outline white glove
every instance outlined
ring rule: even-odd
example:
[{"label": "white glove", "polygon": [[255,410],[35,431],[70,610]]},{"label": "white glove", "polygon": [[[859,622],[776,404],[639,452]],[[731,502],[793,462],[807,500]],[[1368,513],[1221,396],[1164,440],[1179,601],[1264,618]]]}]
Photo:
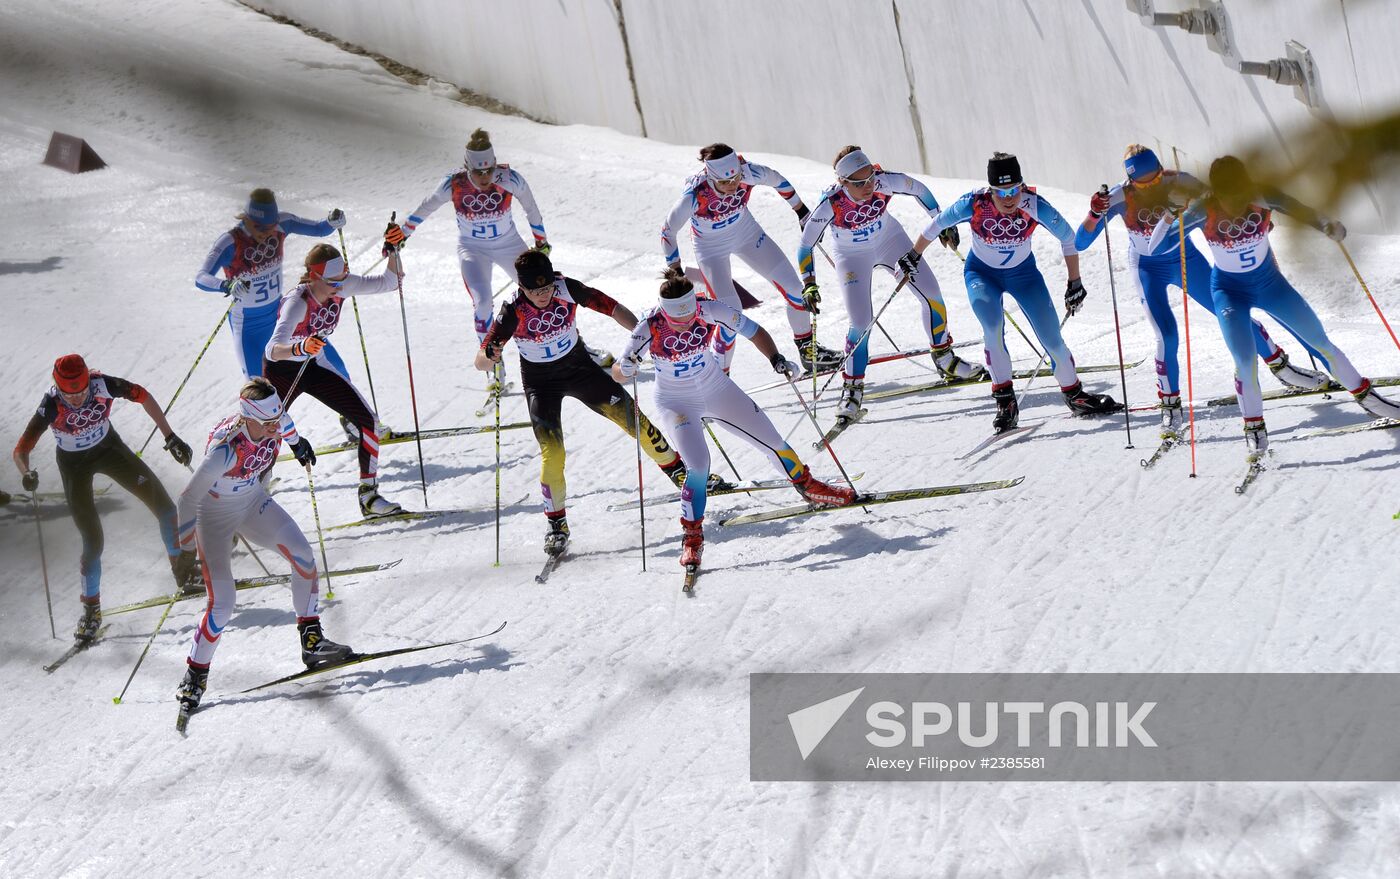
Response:
[{"label": "white glove", "polygon": [[780,353],[775,353],[770,362],[775,372],[791,380],[800,374],[800,369],[797,364],[787,359]]},{"label": "white glove", "polygon": [[327,220],[330,225],[333,229],[340,229],[345,225],[346,219],[344,212],[341,209],[337,208],[330,211]]},{"label": "white glove", "polygon": [[1344,240],[1347,234],[1345,226],[1339,220],[1325,219],[1322,223],[1322,232],[1329,238],[1335,241],[1340,242]]}]

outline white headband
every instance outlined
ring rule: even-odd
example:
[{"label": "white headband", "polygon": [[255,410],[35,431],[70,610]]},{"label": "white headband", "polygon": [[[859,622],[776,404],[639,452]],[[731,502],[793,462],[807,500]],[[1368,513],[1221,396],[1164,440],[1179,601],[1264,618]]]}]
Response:
[{"label": "white headband", "polygon": [[494,151],[492,147],[488,147],[484,150],[473,150],[469,148],[465,150],[465,163],[467,168],[471,170],[485,170],[495,166],[496,162]]},{"label": "white headband", "polygon": [[661,308],[671,317],[680,318],[689,316],[696,311],[696,294],[693,289],[679,298],[661,298]]},{"label": "white headband", "polygon": [[731,153],[722,157],[706,160],[704,162],[708,176],[715,180],[727,181],[738,176],[741,171],[738,153]]},{"label": "white headband", "polygon": [[268,422],[279,419],[283,411],[282,403],[278,393],[274,391],[269,397],[257,400],[244,397],[240,397],[240,412],[247,419],[260,422]]},{"label": "white headband", "polygon": [[842,157],[835,165],[835,172],[838,177],[845,179],[849,179],[851,175],[863,168],[873,166],[863,151],[857,150]]}]

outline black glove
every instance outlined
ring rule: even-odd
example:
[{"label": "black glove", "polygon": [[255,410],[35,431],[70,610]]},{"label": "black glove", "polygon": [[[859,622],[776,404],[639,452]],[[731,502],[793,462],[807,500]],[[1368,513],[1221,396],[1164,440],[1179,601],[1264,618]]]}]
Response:
[{"label": "black glove", "polygon": [[1088,294],[1080,279],[1073,279],[1068,282],[1065,294],[1065,308],[1068,315],[1074,315],[1081,309]]},{"label": "black glove", "polygon": [[820,314],[818,306],[821,300],[820,293],[818,286],[814,280],[808,280],[802,289],[801,294],[807,309],[812,314]]},{"label": "black glove", "polygon": [[771,365],[776,373],[790,379],[796,377],[799,373],[799,366],[786,358],[780,353],[775,353],[770,360]]},{"label": "black glove", "polygon": [[921,259],[921,254],[915,249],[911,248],[911,250],[898,259],[898,268],[906,275],[911,275],[917,271],[919,263]]},{"label": "black glove", "polygon": [[192,451],[190,446],[172,432],[166,439],[164,447],[181,466],[188,466],[192,459]]},{"label": "black glove", "polygon": [[33,493],[38,488],[39,482],[39,477],[37,471],[31,469],[23,474],[22,481],[22,485],[25,491]]},{"label": "black glove", "polygon": [[305,437],[299,437],[297,441],[291,444],[291,450],[298,463],[305,467],[314,465],[316,461],[316,456],[313,448],[309,442]]},{"label": "black glove", "polygon": [[800,226],[805,227],[805,224],[810,213],[810,211],[805,204],[800,204],[794,209]]},{"label": "black glove", "polygon": [[939,233],[939,240],[947,249],[957,249],[960,245],[960,234],[957,226],[950,226]]}]

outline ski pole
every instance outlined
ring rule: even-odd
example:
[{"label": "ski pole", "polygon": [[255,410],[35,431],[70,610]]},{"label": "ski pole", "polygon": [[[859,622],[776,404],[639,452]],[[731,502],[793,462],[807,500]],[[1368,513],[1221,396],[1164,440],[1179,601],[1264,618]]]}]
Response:
[{"label": "ski pole", "polygon": [[501,433],[500,426],[501,422],[500,409],[501,394],[498,392],[495,396],[494,414],[495,420],[495,466],[494,470],[495,492],[495,511],[494,515],[495,523],[495,559],[494,566],[498,568],[501,564],[500,557],[500,538],[501,530],[500,519],[501,477]]},{"label": "ski pole", "polygon": [[[1127,449],[1134,449],[1131,437],[1131,430],[1128,398],[1126,388],[1126,379],[1121,338],[1121,333],[1116,296],[1116,284],[1114,276],[1111,243],[1111,236],[1106,228],[1107,218],[1104,217],[1105,226],[1104,235],[1116,336],[1120,371],[1120,385],[1122,390],[1124,409],[1125,429],[1127,433]],[[1099,193],[1106,196],[1109,191],[1107,184],[1101,184]],[[1185,282],[1183,273],[1183,286]]]},{"label": "ski pole", "polygon": [[51,593],[47,570],[46,555],[43,537],[41,520],[36,491],[31,493],[31,501],[38,533],[38,544],[41,561],[41,567],[52,637],[57,638],[52,608]]},{"label": "ski pole", "polygon": [[734,474],[736,480],[743,480],[737,469],[727,454],[709,422],[705,421],[705,428],[710,438]]},{"label": "ski pole", "polygon": [[[231,301],[228,307],[221,317],[200,351],[190,369],[168,402],[163,411],[167,415],[210,346],[225,321],[231,312],[235,303]],[[157,427],[153,426],[150,433],[137,453],[138,458],[142,455],[156,432]]]},{"label": "ski pole", "polygon": [[1348,250],[1342,241],[1338,241],[1337,244],[1361,287],[1366,295],[1396,346],[1400,349],[1400,342],[1383,313],[1360,273]]},{"label": "ski pole", "polygon": [[820,436],[823,444],[835,463],[839,471],[849,486],[854,490],[854,484],[844,467],[839,460],[830,443],[825,437],[825,433],[821,431],[819,424],[813,411],[807,403],[795,381],[789,378],[789,383],[797,397],[803,409]]},{"label": "ski pole", "polygon": [[1186,233],[1184,216],[1178,212],[1180,265],[1183,297],[1183,315],[1187,368],[1187,404],[1190,426],[1191,466],[1190,478],[1196,478],[1196,434],[1194,412],[1194,399],[1192,360],[1189,320],[1190,301],[1188,291],[1186,256]]},{"label": "ski pole", "polygon": [[180,596],[178,586],[167,605],[162,615],[128,677],[120,693],[112,699],[114,704],[121,704],[123,698],[139,669],[143,663],[154,641]]},{"label": "ski pole", "polygon": [[308,481],[308,487],[313,510],[313,517],[316,528],[322,561],[322,566],[327,585],[326,599],[334,600],[333,582],[329,575],[330,569],[327,558],[322,527],[317,503],[311,466],[310,464],[304,465]]},{"label": "ski pole", "polygon": [[[352,309],[359,339],[366,368],[367,379],[371,395],[371,401],[376,413],[379,412],[368,356],[366,342],[358,309],[358,297],[351,297]],[[346,268],[349,269],[349,259],[342,227],[338,230],[341,249],[346,261]]]},{"label": "ski pole", "polygon": [[[426,480],[423,460],[418,412],[416,404],[416,393],[412,367],[411,351],[409,341],[408,328],[402,282],[402,275],[399,275],[397,288],[400,307],[413,415],[415,436],[420,472],[420,483],[423,495],[425,507],[429,506],[426,488]],[[395,211],[391,216],[391,224],[396,216]],[[499,408],[498,406],[497,424],[499,428]],[[497,441],[499,444],[499,430],[497,430]]]},{"label": "ski pole", "polygon": [[1004,309],[1003,312],[1005,319],[1010,322],[1035,354],[1043,359],[1044,355],[1037,346],[1033,343],[1029,337],[1010,313],[1010,312]]},{"label": "ski pole", "polygon": [[634,419],[636,423],[636,448],[641,539],[642,571],[646,571],[645,505],[640,428],[640,421],[641,417],[636,372],[632,377],[632,392],[634,408]]}]

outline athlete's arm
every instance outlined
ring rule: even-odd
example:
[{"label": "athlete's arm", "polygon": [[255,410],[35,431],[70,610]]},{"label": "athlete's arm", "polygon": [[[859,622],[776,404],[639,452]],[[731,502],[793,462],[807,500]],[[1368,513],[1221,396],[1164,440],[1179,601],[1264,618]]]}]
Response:
[{"label": "athlete's arm", "polygon": [[25,428],[12,453],[12,458],[22,476],[31,470],[29,456],[47,425],[52,422],[51,398],[46,396],[39,409],[31,418]]},{"label": "athlete's arm", "polygon": [[103,378],[108,390],[116,397],[126,399],[140,404],[159,429],[163,438],[168,440],[173,432],[160,406],[143,386],[114,376],[103,375]]},{"label": "athlete's arm", "polygon": [[520,174],[512,169],[506,169],[501,181],[504,187],[513,193],[520,203],[526,214],[536,246],[547,244],[547,237],[543,223],[542,216],[528,184]]},{"label": "athlete's arm", "polygon": [[292,340],[293,331],[306,316],[307,306],[303,297],[296,291],[300,288],[293,288],[282,300],[276,326],[265,350],[266,359],[274,361],[297,359]]},{"label": "athlete's arm", "polygon": [[[1155,253],[1169,233],[1184,237],[1185,233],[1204,223],[1205,213],[1203,203],[1198,201],[1188,204],[1179,216],[1171,213],[1165,214],[1154,228],[1148,247],[1148,253]],[[1185,232],[1180,231],[1184,223]]]},{"label": "athlete's arm", "polygon": [[1091,211],[1087,214],[1077,230],[1074,242],[1077,251],[1083,251],[1089,248],[1106,227],[1110,218],[1123,216],[1126,204],[1121,184],[1112,188],[1108,194],[1109,206],[1104,213],[1096,215]]},{"label": "athlete's arm", "polygon": [[225,233],[215,241],[195,279],[195,284],[199,289],[211,292],[225,292],[226,281],[219,278],[217,273],[229,267],[232,262],[235,247],[232,235]]},{"label": "athlete's arm", "polygon": [[939,213],[940,207],[935,197],[926,185],[909,175],[897,172],[885,172],[880,172],[881,182],[887,190],[895,194],[902,194],[915,197],[931,217]]},{"label": "athlete's arm", "polygon": [[1328,233],[1328,225],[1335,222],[1311,207],[1273,187],[1262,187],[1261,192],[1261,199],[1264,204],[1272,209],[1283,213],[1319,231]]},{"label": "athlete's arm", "polygon": [[663,256],[668,266],[679,265],[681,259],[675,231],[689,223],[694,214],[696,205],[693,190],[688,187],[670,211],[661,229],[661,244]]},{"label": "athlete's arm", "polygon": [[451,185],[452,175],[447,175],[429,195],[411,212],[402,227],[405,237],[411,236],[416,228],[429,216],[443,204],[451,199]]},{"label": "athlete's arm", "polygon": [[313,221],[288,212],[282,212],[279,216],[279,226],[289,234],[296,234],[317,237],[324,237],[333,233],[336,227],[331,224],[329,220]]},{"label": "athlete's arm", "polygon": [[478,370],[485,372],[491,370],[495,363],[500,363],[505,346],[513,336],[520,321],[514,307],[514,300],[507,300],[502,302],[497,318],[492,324],[475,357],[474,364]]},{"label": "athlete's arm", "polygon": [[797,255],[798,268],[804,284],[815,281],[813,250],[827,228],[834,218],[830,197],[836,191],[832,189],[825,193],[816,207],[811,211],[803,228],[803,233]]},{"label": "athlete's arm", "polygon": [[774,188],[778,193],[800,217],[808,213],[802,200],[791,183],[774,169],[755,163],[745,162],[744,169],[744,176],[746,181],[754,185],[762,185]]},{"label": "athlete's arm", "polygon": [[931,243],[936,240],[941,232],[971,218],[972,213],[974,193],[969,192],[935,216],[930,224],[919,236],[912,247],[921,255]]}]

